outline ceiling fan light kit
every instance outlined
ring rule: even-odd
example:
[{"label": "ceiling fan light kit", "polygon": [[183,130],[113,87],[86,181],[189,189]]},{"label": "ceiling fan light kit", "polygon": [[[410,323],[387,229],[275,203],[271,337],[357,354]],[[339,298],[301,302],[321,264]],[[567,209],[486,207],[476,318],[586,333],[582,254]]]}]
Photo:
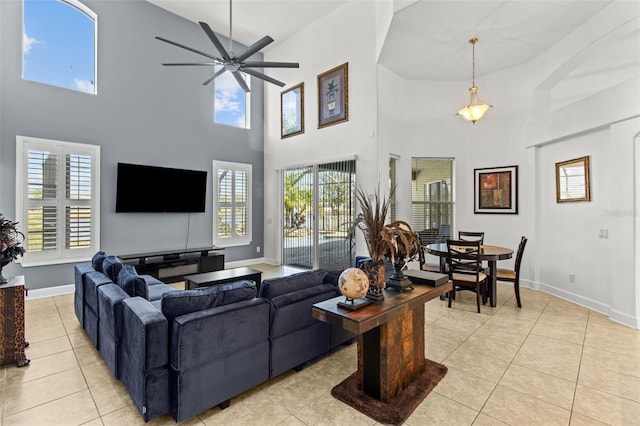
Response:
[{"label": "ceiling fan light kit", "polygon": [[468,104],[463,108],[458,111],[456,115],[460,115],[464,119],[473,123],[481,119],[488,110],[494,106],[482,103],[477,94],[478,88],[475,83],[475,45],[478,41],[477,36],[469,40],[472,45],[472,87],[469,89],[470,93],[470,99]]},{"label": "ceiling fan light kit", "polygon": [[[230,21],[229,50],[225,49],[216,35],[207,23],[203,22],[199,22],[199,24],[206,34],[218,52],[220,57],[212,55],[176,42],[157,36],[155,38],[166,43],[173,45],[211,59],[211,61],[203,62],[175,63],[163,63],[164,66],[209,66],[214,67],[214,72],[208,79],[203,82],[203,85],[207,85],[225,72],[230,71],[239,85],[246,92],[251,91],[241,73],[252,76],[277,85],[283,87],[285,83],[257,71],[253,68],[299,68],[299,64],[291,62],[279,62],[245,61],[251,56],[274,41],[270,36],[266,36],[251,45],[236,55],[232,50],[232,0],[230,0]],[[216,70],[216,66],[221,67]]]}]

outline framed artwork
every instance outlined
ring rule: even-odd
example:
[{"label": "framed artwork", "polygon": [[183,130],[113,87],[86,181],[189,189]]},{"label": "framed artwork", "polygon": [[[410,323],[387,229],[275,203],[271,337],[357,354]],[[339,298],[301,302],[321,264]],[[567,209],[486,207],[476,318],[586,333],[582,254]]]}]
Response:
[{"label": "framed artwork", "polygon": [[518,195],[517,190],[518,186],[517,182],[518,178],[518,166],[508,166],[506,167],[488,168],[474,169],[474,193],[475,197],[474,206],[474,213],[511,214],[518,214]]},{"label": "framed artwork", "polygon": [[318,128],[322,128],[328,126],[348,121],[348,63],[344,63],[317,76],[318,86]]},{"label": "framed artwork", "polygon": [[557,163],[555,165],[556,189],[556,199],[557,203],[570,202],[591,201],[590,186],[590,173],[589,156],[582,157]]},{"label": "framed artwork", "polygon": [[304,83],[301,83],[281,92],[281,138],[284,138],[304,133]]}]

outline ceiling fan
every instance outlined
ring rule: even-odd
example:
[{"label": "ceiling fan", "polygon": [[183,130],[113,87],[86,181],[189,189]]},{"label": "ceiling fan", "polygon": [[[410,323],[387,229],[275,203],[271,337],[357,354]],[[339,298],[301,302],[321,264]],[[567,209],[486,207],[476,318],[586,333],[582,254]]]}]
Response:
[{"label": "ceiling fan", "polygon": [[206,62],[176,63],[163,63],[164,66],[215,66],[220,64],[221,68],[214,72],[208,79],[204,81],[203,85],[207,85],[227,71],[231,72],[239,85],[245,92],[251,91],[240,72],[253,76],[282,87],[285,83],[257,71],[253,68],[299,68],[299,64],[291,62],[267,62],[247,61],[245,60],[274,41],[269,35],[265,36],[236,55],[232,50],[232,0],[230,0],[230,21],[229,50],[225,49],[216,35],[207,23],[203,22],[198,22],[211,41],[221,57],[215,56],[170,40],[159,36],[155,36],[156,39],[212,59],[212,61]]}]

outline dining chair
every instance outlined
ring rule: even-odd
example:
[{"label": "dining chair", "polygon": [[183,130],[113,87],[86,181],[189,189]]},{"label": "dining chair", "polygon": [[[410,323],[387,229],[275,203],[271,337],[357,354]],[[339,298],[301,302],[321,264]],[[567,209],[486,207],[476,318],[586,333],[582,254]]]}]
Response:
[{"label": "dining chair", "polygon": [[479,240],[481,245],[484,243],[484,232],[459,231],[458,234],[458,240],[472,241]]},{"label": "dining chair", "polygon": [[486,287],[488,275],[483,271],[482,264],[480,258],[480,248],[481,244],[480,240],[473,241],[457,240],[447,240],[447,262],[449,278],[453,283],[453,288],[449,295],[448,307],[450,308],[457,290],[470,290],[476,293],[477,312],[480,313],[480,298],[485,305],[486,301]]},{"label": "dining chair", "polygon": [[510,282],[514,284],[514,289],[518,307],[521,308],[521,302],[519,288],[520,268],[524,250],[528,239],[524,236],[522,236],[517,252],[514,267],[514,269],[496,268],[496,281],[505,281]]}]

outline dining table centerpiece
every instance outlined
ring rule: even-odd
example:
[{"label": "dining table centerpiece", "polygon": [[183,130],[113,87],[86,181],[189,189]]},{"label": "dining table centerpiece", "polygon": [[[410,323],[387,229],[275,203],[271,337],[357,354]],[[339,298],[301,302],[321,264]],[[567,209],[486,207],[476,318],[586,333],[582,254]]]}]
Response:
[{"label": "dining table centerpiece", "polygon": [[25,249],[21,244],[24,239],[24,234],[17,229],[18,223],[7,219],[0,213],[0,284],[4,284],[9,281],[3,277],[2,270],[6,265],[14,261],[25,253]]}]

